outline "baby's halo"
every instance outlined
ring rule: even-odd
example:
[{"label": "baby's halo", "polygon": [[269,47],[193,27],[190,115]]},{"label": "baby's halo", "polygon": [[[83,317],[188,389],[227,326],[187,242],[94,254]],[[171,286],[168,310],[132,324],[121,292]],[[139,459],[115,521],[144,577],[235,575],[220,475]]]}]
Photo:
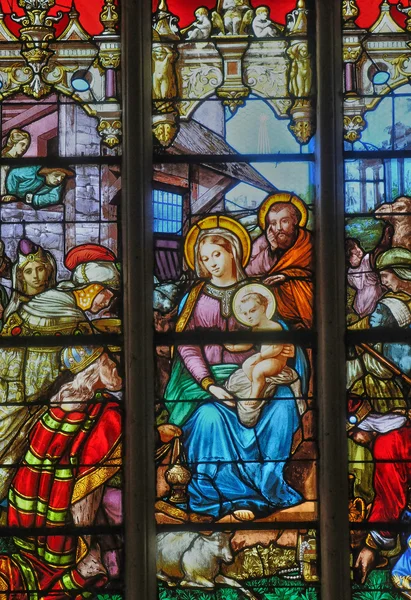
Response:
[{"label": "baby's halo", "polygon": [[270,289],[261,283],[252,283],[243,286],[238,290],[234,296],[232,303],[232,309],[236,320],[244,325],[249,326],[249,324],[245,319],[241,309],[241,304],[244,299],[251,294],[258,294],[264,297],[267,300],[266,315],[268,319],[272,319],[276,309],[276,303],[274,295]]}]

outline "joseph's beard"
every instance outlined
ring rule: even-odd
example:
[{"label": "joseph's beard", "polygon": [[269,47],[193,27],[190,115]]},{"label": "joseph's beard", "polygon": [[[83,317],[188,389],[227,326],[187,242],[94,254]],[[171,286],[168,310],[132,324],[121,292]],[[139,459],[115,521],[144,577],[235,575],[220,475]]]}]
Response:
[{"label": "joseph's beard", "polygon": [[281,232],[274,234],[274,238],[278,248],[283,249],[288,249],[294,244],[295,240],[295,235]]}]

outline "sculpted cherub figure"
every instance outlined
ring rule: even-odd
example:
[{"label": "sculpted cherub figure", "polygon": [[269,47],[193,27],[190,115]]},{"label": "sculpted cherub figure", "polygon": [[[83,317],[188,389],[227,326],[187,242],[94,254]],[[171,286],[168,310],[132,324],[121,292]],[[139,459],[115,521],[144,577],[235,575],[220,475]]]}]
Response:
[{"label": "sculpted cherub figure", "polygon": [[311,92],[312,80],[311,57],[309,53],[307,44],[305,42],[301,42],[290,47],[287,52],[292,60],[290,72],[290,80],[289,87],[292,94],[297,97],[305,97],[309,96]]},{"label": "sculpted cherub figure", "polygon": [[279,29],[276,25],[270,18],[270,12],[269,8],[265,6],[261,6],[256,9],[254,19],[252,23],[252,27],[254,34],[257,38],[270,37],[276,37],[279,33]]},{"label": "sculpted cherub figure", "polygon": [[220,35],[243,35],[248,33],[248,29],[252,22],[254,12],[248,0],[218,0],[217,9],[212,14],[213,25],[220,30]]},{"label": "sculpted cherub figure", "polygon": [[204,40],[209,38],[211,32],[212,24],[209,15],[208,9],[205,7],[199,7],[195,12],[196,21],[194,22],[188,27],[182,30],[181,33],[186,36],[186,40]]},{"label": "sculpted cherub figure", "polygon": [[177,95],[176,77],[175,74],[174,65],[177,55],[174,49],[164,44],[155,45],[155,44],[152,51],[153,67],[153,80],[152,93],[153,99],[163,99],[172,98]]}]

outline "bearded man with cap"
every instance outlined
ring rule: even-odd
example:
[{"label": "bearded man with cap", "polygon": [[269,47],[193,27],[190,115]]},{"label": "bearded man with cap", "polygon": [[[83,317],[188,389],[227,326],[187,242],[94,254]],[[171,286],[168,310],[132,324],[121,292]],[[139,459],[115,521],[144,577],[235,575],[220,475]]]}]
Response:
[{"label": "bearded man with cap", "polygon": [[[72,249],[66,256],[66,265],[72,272],[71,280],[59,283],[57,288],[47,290],[21,305],[18,310],[9,317],[1,333],[1,337],[32,336],[48,336],[98,333],[87,315],[97,313],[110,305],[115,293],[120,287],[120,275],[114,254],[108,249],[96,244],[86,244]],[[12,473],[4,464],[18,463],[26,448],[28,432],[44,411],[40,402],[59,375],[59,357],[61,348],[30,347],[26,348],[0,348],[0,403],[8,406],[3,412],[0,424],[0,466],[0,501],[6,496]]]},{"label": "bearded man with cap", "polygon": [[[408,494],[411,484],[411,464],[409,460],[409,450],[411,446],[411,426],[405,414],[388,413],[384,415],[373,413],[370,403],[366,399],[354,398],[349,399],[347,429],[351,438],[358,443],[366,446],[371,450],[374,462],[373,486],[374,498],[367,523],[387,523],[385,530],[376,529],[370,531],[355,563],[355,568],[363,584],[370,572],[384,561],[380,551],[394,549],[397,543],[396,534],[390,530],[390,524],[399,522],[407,508]],[[408,536],[406,547],[393,567],[391,576],[394,584],[401,592],[404,597],[411,599],[411,536]]]},{"label": "bearded man with cap", "polygon": [[40,596],[45,599],[71,597],[73,592],[80,597],[83,592],[101,589],[109,579],[118,578],[120,574],[119,558],[120,546],[116,536],[99,537],[98,541],[90,535],[58,534],[62,527],[87,527],[97,524],[97,513],[103,513],[103,522],[118,525],[122,522],[121,505],[121,490],[117,481],[122,459],[121,428],[121,413],[118,399],[111,393],[121,390],[122,381],[117,371],[117,364],[103,347],[68,347],[61,352],[63,382],[49,401],[49,408],[31,431],[29,447],[10,485],[7,524],[11,527],[56,530],[47,535],[14,537],[19,555],[0,555],[0,590],[6,589],[11,593],[25,589],[33,581]]}]

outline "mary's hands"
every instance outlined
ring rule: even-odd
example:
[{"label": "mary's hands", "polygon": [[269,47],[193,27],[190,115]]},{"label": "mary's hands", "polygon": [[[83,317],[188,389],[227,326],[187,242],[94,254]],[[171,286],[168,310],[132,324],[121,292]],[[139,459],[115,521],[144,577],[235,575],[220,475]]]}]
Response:
[{"label": "mary's hands", "polygon": [[233,397],[227,390],[222,387],[216,385],[212,385],[209,387],[209,391],[213,396],[222,401],[229,406],[233,407],[235,406],[235,402]]}]

